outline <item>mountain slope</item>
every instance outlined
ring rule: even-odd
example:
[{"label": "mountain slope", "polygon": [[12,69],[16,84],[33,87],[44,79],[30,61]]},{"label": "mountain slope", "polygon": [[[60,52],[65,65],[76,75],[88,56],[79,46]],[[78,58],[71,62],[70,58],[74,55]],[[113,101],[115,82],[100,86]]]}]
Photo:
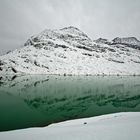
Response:
[{"label": "mountain slope", "polygon": [[138,47],[131,47],[130,40],[129,43],[122,43],[114,41],[113,43],[102,43],[93,41],[84,33],[78,29],[74,27],[70,26],[59,30],[46,30],[37,35],[33,36],[25,43],[23,48],[14,51],[0,57],[0,74],[59,74],[63,75],[67,74],[78,75],[82,74],[85,75],[101,75],[105,74],[110,75],[118,75],[116,74],[125,75],[136,75],[140,74],[140,51]]},{"label": "mountain slope", "polygon": [[140,47],[140,41],[135,38],[136,37],[132,37],[120,38],[118,37],[113,40],[113,42],[117,44],[125,44],[129,45],[138,46]]}]

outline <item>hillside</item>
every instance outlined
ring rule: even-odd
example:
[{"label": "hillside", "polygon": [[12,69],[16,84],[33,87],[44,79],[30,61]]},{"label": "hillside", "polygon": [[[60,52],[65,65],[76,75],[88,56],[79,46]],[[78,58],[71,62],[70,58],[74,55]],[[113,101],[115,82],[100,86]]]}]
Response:
[{"label": "hillside", "polygon": [[48,74],[71,75],[140,75],[140,47],[139,42],[136,38],[132,37],[126,38],[117,38],[109,42],[105,39],[101,39],[94,41],[87,36],[87,35],[77,28],[71,26],[62,29],[56,30],[51,30],[47,29],[37,35],[35,35],[28,39],[25,43],[23,47],[0,57],[0,75],[11,74]]}]

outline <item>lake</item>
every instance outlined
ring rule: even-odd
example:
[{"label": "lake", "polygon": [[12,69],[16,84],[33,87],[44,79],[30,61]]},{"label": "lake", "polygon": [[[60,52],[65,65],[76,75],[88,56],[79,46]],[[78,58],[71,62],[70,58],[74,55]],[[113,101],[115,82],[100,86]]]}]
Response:
[{"label": "lake", "polygon": [[59,76],[37,75],[29,75],[27,76],[22,76],[18,77],[14,76],[0,77],[0,131],[4,131],[31,127],[35,127],[46,126],[50,124],[68,120],[95,116],[112,113],[119,112],[127,112],[140,111],[140,76]]}]

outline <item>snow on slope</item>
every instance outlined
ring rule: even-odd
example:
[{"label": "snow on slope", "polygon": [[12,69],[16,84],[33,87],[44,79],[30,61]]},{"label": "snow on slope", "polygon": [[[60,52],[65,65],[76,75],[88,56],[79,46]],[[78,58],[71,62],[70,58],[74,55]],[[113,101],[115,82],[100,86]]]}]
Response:
[{"label": "snow on slope", "polygon": [[120,38],[118,37],[114,39],[113,42],[116,43],[125,44],[134,45],[135,46],[136,45],[140,47],[140,41],[138,40],[134,37],[130,37]]},{"label": "snow on slope", "polygon": [[130,113],[119,113],[107,115],[96,117],[68,121],[56,124],[53,124],[47,127],[41,128],[33,128],[20,130],[5,132],[0,132],[0,139],[3,140],[16,140],[14,139],[22,140],[26,139],[37,140],[84,140],[139,140],[140,136],[139,129],[140,131],[140,113],[138,112],[132,112],[134,113],[128,112]]},{"label": "snow on slope", "polygon": [[46,30],[37,35],[33,36],[25,43],[23,48],[14,51],[0,57],[0,74],[59,74],[63,75],[67,74],[78,75],[84,74],[82,75],[101,75],[105,74],[110,75],[118,75],[116,74],[125,75],[140,75],[140,50],[136,47],[131,47],[130,44],[124,44],[116,43],[112,44],[100,43],[93,41],[84,33],[78,29],[74,27],[70,26],[59,30]]}]

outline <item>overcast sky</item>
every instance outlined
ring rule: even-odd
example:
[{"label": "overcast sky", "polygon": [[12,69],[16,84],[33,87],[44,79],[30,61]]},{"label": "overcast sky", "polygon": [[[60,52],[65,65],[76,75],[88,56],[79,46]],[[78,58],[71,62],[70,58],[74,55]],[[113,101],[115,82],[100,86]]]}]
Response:
[{"label": "overcast sky", "polygon": [[112,39],[118,36],[123,37],[130,36],[134,36],[140,39],[140,0],[0,0],[0,53],[20,47],[24,44],[24,43],[30,36],[40,32],[46,28],[57,29],[62,28],[68,26],[76,26],[89,35],[90,38],[96,39],[100,37]]}]

